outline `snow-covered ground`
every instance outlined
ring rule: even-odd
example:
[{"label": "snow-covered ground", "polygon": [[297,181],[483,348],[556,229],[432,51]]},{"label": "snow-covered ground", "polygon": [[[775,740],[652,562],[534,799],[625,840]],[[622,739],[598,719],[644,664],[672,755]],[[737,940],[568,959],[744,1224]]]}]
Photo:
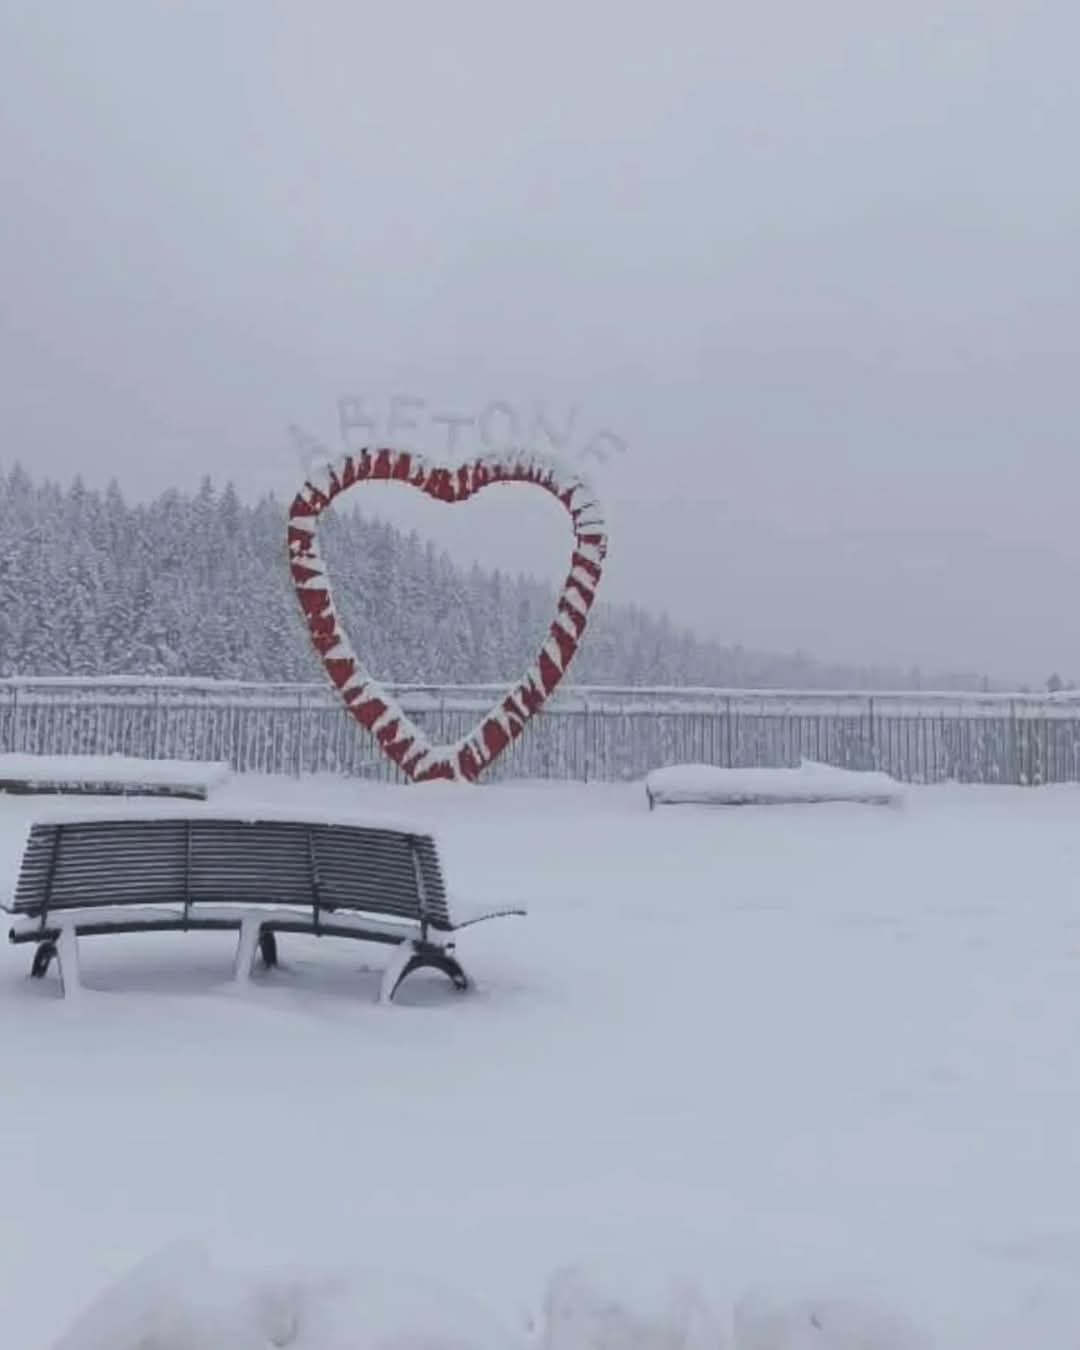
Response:
[{"label": "snow-covered ground", "polygon": [[[472,900],[527,903],[531,916],[468,929],[458,949],[479,987],[466,997],[418,976],[390,1009],[373,1002],[385,950],[283,936],[283,968],[242,988],[229,984],[233,941],[215,934],[90,939],[83,943],[84,997],[65,1003],[54,981],[30,982],[28,949],[0,948],[0,1327],[4,1346],[39,1350],[362,1350],[515,1347],[531,1339],[545,1350],[1022,1350],[1076,1350],[1080,1335],[1080,789],[919,789],[898,812],[846,805],[648,811],[641,784],[399,788],[334,780],[235,779],[220,791],[222,803],[372,808],[436,819],[452,884]],[[40,799],[0,800],[0,866],[8,864]]]}]

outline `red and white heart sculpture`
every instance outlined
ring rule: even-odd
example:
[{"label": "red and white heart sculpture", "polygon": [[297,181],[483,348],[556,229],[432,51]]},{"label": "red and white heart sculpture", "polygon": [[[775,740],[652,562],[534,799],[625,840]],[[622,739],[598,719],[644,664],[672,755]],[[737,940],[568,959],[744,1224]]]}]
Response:
[{"label": "red and white heart sculpture", "polygon": [[[287,534],[288,551],[293,584],[313,642],[331,682],[338,689],[350,714],[372,734],[386,755],[414,782],[441,779],[474,781],[522,732],[560,683],[581,642],[606,557],[607,537],[600,509],[590,486],[554,460],[525,452],[485,457],[452,468],[431,463],[416,453],[379,448],[350,455],[311,478],[290,505]],[[338,495],[359,484],[372,481],[395,481],[410,485],[438,501],[458,503],[495,484],[532,484],[554,495],[571,516],[574,535],[569,572],[558,599],[554,617],[533,666],[463,739],[452,745],[433,745],[423,730],[412,722],[393,695],[365,668],[341,625],[316,537],[320,516]]]}]

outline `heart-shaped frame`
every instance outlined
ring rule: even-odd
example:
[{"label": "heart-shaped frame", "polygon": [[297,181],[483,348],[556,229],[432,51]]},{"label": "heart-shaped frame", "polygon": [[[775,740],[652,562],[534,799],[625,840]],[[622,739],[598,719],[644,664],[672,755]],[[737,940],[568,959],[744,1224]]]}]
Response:
[{"label": "heart-shaped frame", "polygon": [[[483,457],[455,467],[434,464],[415,453],[385,448],[352,453],[308,480],[289,507],[287,543],[292,581],[315,649],[332,684],[339,691],[350,714],[371,733],[385,754],[414,782],[442,779],[475,781],[522,732],[558,686],[579,647],[600,579],[608,543],[601,511],[589,485],[553,459],[525,452]],[[320,517],[337,496],[360,483],[391,480],[412,486],[440,502],[461,503],[492,484],[532,484],[552,494],[570,514],[574,534],[570,570],[559,596],[553,620],[532,667],[463,739],[451,745],[433,745],[425,732],[412,721],[392,694],[367,670],[351,644],[338,615],[316,536]]]}]

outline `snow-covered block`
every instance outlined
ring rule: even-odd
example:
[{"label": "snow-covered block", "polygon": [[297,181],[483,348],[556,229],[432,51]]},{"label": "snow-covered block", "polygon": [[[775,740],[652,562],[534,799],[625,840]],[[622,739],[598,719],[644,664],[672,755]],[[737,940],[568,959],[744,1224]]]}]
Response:
[{"label": "snow-covered block", "polygon": [[650,807],[661,804],[757,805],[806,803],[849,802],[879,805],[901,805],[905,795],[903,786],[888,775],[880,772],[843,769],[810,761],[803,761],[798,768],[731,768],[701,764],[675,765],[652,771],[644,782]]},{"label": "snow-covered block", "polygon": [[145,759],[115,755],[53,756],[26,754],[0,754],[0,792],[18,795],[54,794],[76,794],[112,796],[154,796],[206,800],[213,790],[226,782],[232,773],[228,763]]}]

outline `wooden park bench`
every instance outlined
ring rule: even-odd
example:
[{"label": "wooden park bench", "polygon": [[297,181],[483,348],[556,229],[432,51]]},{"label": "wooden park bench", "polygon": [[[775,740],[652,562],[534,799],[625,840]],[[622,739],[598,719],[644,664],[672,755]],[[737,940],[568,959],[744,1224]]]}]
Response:
[{"label": "wooden park bench", "polygon": [[380,999],[390,1001],[406,976],[425,966],[444,972],[460,991],[470,983],[454,952],[454,933],[484,919],[525,912],[517,908],[473,916],[458,924],[451,915],[434,837],[406,826],[286,816],[172,812],[159,806],[156,813],[69,814],[31,824],[14,894],[1,905],[17,918],[8,935],[14,944],[36,944],[31,973],[40,979],[57,957],[64,991],[78,986],[78,936],[156,931],[233,930],[240,933],[234,975],[248,980],[258,953],[267,968],[278,963],[277,933],[295,933],[340,937],[395,946],[396,951],[381,980]]}]

